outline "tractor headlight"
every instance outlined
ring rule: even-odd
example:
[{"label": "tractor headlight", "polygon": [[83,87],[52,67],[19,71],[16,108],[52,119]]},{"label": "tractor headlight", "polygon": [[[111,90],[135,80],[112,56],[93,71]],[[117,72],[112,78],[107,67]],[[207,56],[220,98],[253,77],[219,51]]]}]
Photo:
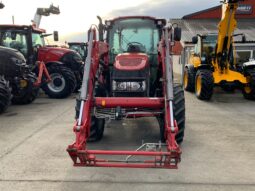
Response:
[{"label": "tractor headlight", "polygon": [[119,82],[113,81],[112,84],[112,90],[115,91],[145,91],[146,89],[146,81],[136,82]]},{"label": "tractor headlight", "polygon": [[113,80],[112,85],[112,90],[114,90],[115,91],[117,87],[117,85],[116,81]]},{"label": "tractor headlight", "polygon": [[117,84],[117,90],[121,91],[126,90],[127,90],[127,82],[120,82],[118,83]]},{"label": "tractor headlight", "polygon": [[129,85],[129,89],[132,91],[138,91],[141,87],[141,83],[137,82],[130,82]]},{"label": "tractor headlight", "polygon": [[141,87],[144,92],[146,89],[146,81],[142,81],[142,87]]}]

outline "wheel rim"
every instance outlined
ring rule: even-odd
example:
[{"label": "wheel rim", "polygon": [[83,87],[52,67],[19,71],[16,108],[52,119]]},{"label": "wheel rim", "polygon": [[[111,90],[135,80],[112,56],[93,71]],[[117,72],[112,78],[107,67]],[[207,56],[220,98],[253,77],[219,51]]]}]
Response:
[{"label": "wheel rim", "polygon": [[201,81],[201,76],[197,76],[196,81],[196,94],[199,96],[201,93],[202,85],[201,83],[202,79]]},{"label": "wheel rim", "polygon": [[65,86],[66,86],[66,82],[65,79],[61,74],[57,73],[52,73],[51,75],[50,73],[51,80],[52,81],[48,83],[48,88],[53,92],[58,93],[64,90]]},{"label": "wheel rim", "polygon": [[188,84],[188,74],[186,70],[184,73],[184,88],[187,88]]},{"label": "wheel rim", "polygon": [[246,94],[250,94],[252,91],[251,87],[247,86],[246,87],[245,85],[244,90]]}]

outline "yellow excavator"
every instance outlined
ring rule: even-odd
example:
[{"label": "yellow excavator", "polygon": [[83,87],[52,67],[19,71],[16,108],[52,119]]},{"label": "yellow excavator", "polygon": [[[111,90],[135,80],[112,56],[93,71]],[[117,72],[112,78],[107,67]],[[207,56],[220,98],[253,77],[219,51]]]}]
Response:
[{"label": "yellow excavator", "polygon": [[188,62],[185,66],[184,73],[184,88],[186,91],[195,92],[197,98],[203,100],[210,100],[213,94],[213,90],[215,86],[219,86],[228,91],[232,91],[236,89],[241,89],[243,94],[244,98],[251,100],[255,100],[255,62],[250,62],[239,65],[235,62],[235,57],[233,51],[234,48],[233,41],[234,36],[241,35],[244,42],[246,37],[242,34],[233,34],[237,24],[235,17],[235,13],[238,7],[238,2],[242,1],[244,0],[224,0],[222,3],[222,18],[218,25],[218,34],[214,34],[198,35],[192,38],[192,42],[195,46],[194,52],[192,52]]}]

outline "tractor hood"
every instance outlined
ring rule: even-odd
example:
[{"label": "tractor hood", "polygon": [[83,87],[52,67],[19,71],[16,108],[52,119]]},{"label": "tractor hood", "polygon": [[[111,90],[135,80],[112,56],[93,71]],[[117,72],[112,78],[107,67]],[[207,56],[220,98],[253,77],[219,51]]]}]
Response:
[{"label": "tractor hood", "polygon": [[145,69],[148,65],[148,60],[149,60],[147,55],[142,53],[124,53],[116,56],[115,60],[114,67],[119,70],[125,70],[132,71],[141,70]]},{"label": "tractor hood", "polygon": [[66,53],[73,52],[72,50],[64,48],[54,47],[42,47],[38,49],[39,54],[38,55],[38,60],[42,60],[47,63],[47,62],[58,61],[63,57]]},{"label": "tractor hood", "polygon": [[0,46],[0,75],[3,75],[8,78],[12,78],[18,75],[20,75],[23,70],[23,69],[27,67],[26,61],[23,55],[18,51],[14,49],[4,47]]},{"label": "tractor hood", "polygon": [[[9,58],[14,58],[20,61],[21,62],[25,63],[26,62],[25,58],[18,50],[6,47],[0,46],[1,57],[2,56]],[[2,59],[1,60],[2,62]]]}]

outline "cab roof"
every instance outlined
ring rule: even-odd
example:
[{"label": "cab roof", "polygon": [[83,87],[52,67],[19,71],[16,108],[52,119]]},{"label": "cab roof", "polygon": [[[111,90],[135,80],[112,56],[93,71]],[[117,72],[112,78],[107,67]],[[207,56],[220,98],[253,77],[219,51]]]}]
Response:
[{"label": "cab roof", "polygon": [[166,25],[166,20],[161,18],[157,18],[149,16],[120,16],[122,17],[118,17],[108,20],[104,21],[106,22],[109,21],[113,22],[118,20],[133,19],[147,19],[149,20],[160,21],[158,20],[162,21],[163,25]]},{"label": "cab roof", "polygon": [[3,30],[15,29],[18,30],[26,30],[30,28],[31,27],[33,31],[34,32],[41,33],[45,33],[46,31],[46,30],[34,27],[33,25],[21,25],[5,24],[0,24],[0,29]]}]

